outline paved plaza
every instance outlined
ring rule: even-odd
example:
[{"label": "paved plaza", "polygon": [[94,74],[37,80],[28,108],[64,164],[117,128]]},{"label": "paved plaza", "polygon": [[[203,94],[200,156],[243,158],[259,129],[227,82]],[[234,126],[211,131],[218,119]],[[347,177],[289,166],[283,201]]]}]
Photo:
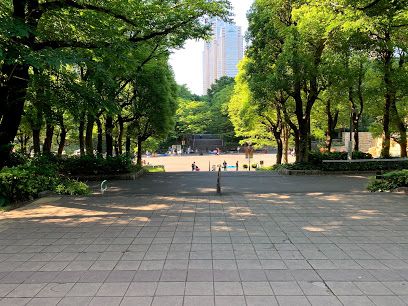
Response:
[{"label": "paved plaza", "polygon": [[[202,172],[211,170],[213,165],[221,166],[225,160],[228,166],[235,167],[238,160],[239,170],[246,171],[243,167],[244,164],[255,164],[259,164],[262,160],[265,166],[271,166],[276,164],[276,154],[270,154],[255,153],[251,160],[245,159],[245,154],[242,152],[238,154],[207,155],[209,154],[201,155],[193,154],[189,155],[171,156],[149,157],[143,157],[144,161],[152,165],[164,165],[166,172],[179,172],[190,171],[192,163],[195,162]],[[289,156],[289,162],[295,162],[295,156]],[[229,171],[235,171],[235,168],[229,168]]]},{"label": "paved plaza", "polygon": [[[82,197],[44,198],[18,210],[0,214],[0,305],[138,305],[229,305],[233,306],[246,305],[408,305],[408,201],[406,195],[390,194],[372,194],[356,190],[342,191],[354,177],[336,177],[339,189],[325,192],[299,192],[296,186],[308,180],[317,186],[326,186],[331,178],[325,177],[300,178],[296,177],[263,176],[254,181],[247,180],[247,190],[233,189],[240,176],[229,182],[230,191],[222,196],[216,196],[213,191],[196,190],[187,194],[168,193],[154,182],[166,177],[151,175],[143,179],[151,181],[150,191],[157,187],[157,193],[137,194],[139,181],[132,182],[134,194],[129,182],[118,182],[103,196]],[[174,180],[177,185],[184,179],[186,184],[192,180],[191,175],[182,174]],[[291,179],[294,192],[275,192],[280,185],[288,190]],[[268,180],[270,185],[274,185],[274,192],[267,192]],[[266,181],[263,188],[259,186],[259,180]],[[143,186],[147,188],[148,182],[143,181]]]}]

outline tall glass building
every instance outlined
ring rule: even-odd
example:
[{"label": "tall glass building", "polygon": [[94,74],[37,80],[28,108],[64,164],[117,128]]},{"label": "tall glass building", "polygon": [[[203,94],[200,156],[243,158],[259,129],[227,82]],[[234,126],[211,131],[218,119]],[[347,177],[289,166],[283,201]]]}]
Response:
[{"label": "tall glass building", "polygon": [[211,21],[213,29],[213,36],[211,41],[205,43],[203,55],[203,69],[204,75],[203,90],[205,94],[210,87],[215,81],[223,76],[235,77],[238,71],[237,65],[243,57],[243,37],[241,27],[234,24],[228,23],[218,19],[216,19]]}]

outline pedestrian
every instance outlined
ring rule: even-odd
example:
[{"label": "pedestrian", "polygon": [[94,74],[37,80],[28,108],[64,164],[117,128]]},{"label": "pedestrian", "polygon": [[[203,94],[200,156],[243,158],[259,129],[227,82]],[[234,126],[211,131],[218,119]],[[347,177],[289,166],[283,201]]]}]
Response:
[{"label": "pedestrian", "polygon": [[240,170],[239,169],[239,162],[237,160],[236,165],[236,171]]},{"label": "pedestrian", "polygon": [[224,171],[227,171],[227,163],[224,159],[223,165]]},{"label": "pedestrian", "polygon": [[193,162],[192,167],[192,171],[196,171],[196,164],[197,163]]}]

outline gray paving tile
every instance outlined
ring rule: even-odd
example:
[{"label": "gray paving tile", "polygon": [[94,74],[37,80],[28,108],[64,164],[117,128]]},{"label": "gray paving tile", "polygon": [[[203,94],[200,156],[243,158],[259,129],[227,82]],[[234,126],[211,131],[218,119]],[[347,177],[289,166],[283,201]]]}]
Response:
[{"label": "gray paving tile", "polygon": [[119,297],[124,296],[127,291],[130,284],[130,282],[126,282],[118,283],[120,282],[116,283],[104,283],[99,289],[96,295],[96,296],[107,297]]},{"label": "gray paving tile", "polygon": [[135,282],[130,284],[127,290],[126,295],[127,296],[145,296],[143,297],[150,296],[154,296],[155,293],[157,288],[158,283],[154,282]]},{"label": "gray paving tile", "polygon": [[89,306],[116,306],[120,305],[121,301],[122,301],[122,297],[94,297],[89,304]]},{"label": "gray paving tile", "polygon": [[27,305],[28,306],[54,306],[58,304],[60,302],[61,298],[49,298],[51,297],[45,298],[41,298],[41,297],[39,298],[34,298],[29,301]]},{"label": "gray paving tile", "polygon": [[183,296],[157,296],[153,298],[152,306],[179,306],[183,305]]},{"label": "gray paving tile", "polygon": [[194,296],[210,296],[214,295],[214,286],[213,282],[187,282],[186,284],[185,291],[185,295]]},{"label": "gray paving tile", "polygon": [[242,296],[215,296],[215,305],[218,306],[246,306],[246,302],[244,297]]},{"label": "gray paving tile", "polygon": [[215,295],[230,295],[228,296],[237,295],[243,295],[242,283],[238,282],[214,282]]},{"label": "gray paving tile", "polygon": [[214,306],[214,296],[185,296],[184,299],[184,306]]},{"label": "gray paving tile", "polygon": [[134,305],[141,306],[150,306],[153,300],[153,297],[124,297],[120,305],[123,306],[136,306]]}]

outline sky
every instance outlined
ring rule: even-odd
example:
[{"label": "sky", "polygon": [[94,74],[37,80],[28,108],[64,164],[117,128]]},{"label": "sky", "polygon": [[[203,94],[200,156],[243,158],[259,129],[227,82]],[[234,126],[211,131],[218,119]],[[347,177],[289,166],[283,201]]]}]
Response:
[{"label": "sky", "polygon": [[[170,58],[170,63],[172,66],[175,73],[177,84],[186,84],[192,92],[199,95],[203,94],[203,71],[202,62],[203,58],[204,41],[199,41],[190,40],[186,42],[184,49],[174,51]],[[254,0],[230,0],[234,10],[234,20],[236,24],[242,27],[244,33],[247,31],[248,25],[246,14]]]}]

